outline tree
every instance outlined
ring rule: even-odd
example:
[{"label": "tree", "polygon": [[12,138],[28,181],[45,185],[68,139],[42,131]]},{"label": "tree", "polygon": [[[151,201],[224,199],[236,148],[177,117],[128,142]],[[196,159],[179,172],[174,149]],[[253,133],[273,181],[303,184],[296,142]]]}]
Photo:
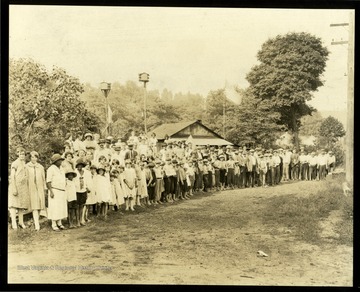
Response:
[{"label": "tree", "polygon": [[283,36],[278,36],[265,42],[257,55],[260,64],[253,67],[246,77],[250,84],[250,89],[253,95],[262,100],[267,100],[271,101],[271,106],[281,114],[281,122],[290,130],[294,133],[295,145],[299,149],[299,142],[298,133],[300,125],[300,118],[311,113],[314,109],[305,103],[313,98],[312,92],[317,90],[323,83],[321,76],[325,69],[327,58],[329,51],[322,44],[321,39],[307,33],[302,32],[300,33],[289,33]]},{"label": "tree", "polygon": [[[204,119],[204,123],[210,128],[217,133],[221,133],[224,138],[227,138],[227,133],[232,131],[234,126],[234,120],[235,104],[231,100],[227,98],[224,89],[219,89],[217,90],[210,91],[206,99],[206,107]],[[224,107],[225,109],[225,125],[224,122]],[[225,128],[225,133],[223,132]]]},{"label": "tree", "polygon": [[228,134],[228,139],[239,145],[262,145],[265,147],[272,147],[273,144],[278,137],[278,133],[282,130],[282,126],[278,124],[280,118],[280,114],[272,109],[269,105],[269,101],[265,100],[263,101],[251,95],[249,90],[242,95],[242,103],[238,106],[236,108],[234,113],[233,126],[232,130]]},{"label": "tree", "polygon": [[79,98],[83,88],[78,79],[67,74],[65,70],[55,66],[50,73],[40,64],[30,59],[21,59],[17,60],[11,59],[9,65],[9,124],[10,140],[9,138],[10,153],[13,153],[15,148],[20,145],[26,146],[27,149],[36,150],[43,156],[48,157],[53,152],[63,148],[63,138],[66,133],[78,130],[85,131],[96,131],[99,123],[97,116],[89,112],[85,107],[85,105]]},{"label": "tree", "polygon": [[309,115],[303,116],[300,121],[301,125],[299,129],[299,134],[307,136],[313,136],[317,137],[319,134],[319,129],[324,119],[322,117],[321,113],[318,111],[314,111]]},{"label": "tree", "polygon": [[345,130],[343,125],[340,121],[335,118],[331,116],[329,116],[322,122],[319,129],[320,143],[321,144],[325,145],[325,147],[329,148],[338,141],[341,137],[345,136]]}]

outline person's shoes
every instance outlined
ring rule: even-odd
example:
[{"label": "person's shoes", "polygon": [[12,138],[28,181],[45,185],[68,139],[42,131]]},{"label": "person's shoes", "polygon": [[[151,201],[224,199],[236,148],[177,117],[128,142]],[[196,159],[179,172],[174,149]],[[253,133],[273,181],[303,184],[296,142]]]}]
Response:
[{"label": "person's shoes", "polygon": [[130,208],[131,211],[135,211],[135,209],[134,208]]},{"label": "person's shoes", "polygon": [[58,225],[58,228],[62,230],[63,230],[67,229],[62,225]]},{"label": "person's shoes", "polygon": [[23,224],[19,224],[19,227],[22,229],[26,229],[27,227]]},{"label": "person's shoes", "polygon": [[52,230],[57,232],[61,230],[56,226],[52,226]]},{"label": "person's shoes", "polygon": [[86,226],[86,223],[84,222],[80,222],[81,227],[82,226]]}]

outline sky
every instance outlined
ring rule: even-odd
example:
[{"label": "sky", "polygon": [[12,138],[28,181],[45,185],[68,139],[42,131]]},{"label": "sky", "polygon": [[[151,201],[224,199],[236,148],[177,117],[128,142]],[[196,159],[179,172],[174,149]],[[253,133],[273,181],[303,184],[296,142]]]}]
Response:
[{"label": "sky", "polygon": [[205,97],[210,91],[226,87],[230,98],[235,99],[232,89],[235,85],[244,89],[249,86],[245,76],[257,62],[256,55],[264,41],[289,32],[307,32],[321,38],[330,53],[325,72],[322,77],[325,82],[324,86],[319,88],[310,104],[321,111],[346,110],[347,88],[347,45],[331,45],[331,41],[348,40],[348,27],[330,27],[330,23],[340,23],[349,22],[349,10],[270,9],[218,8],[197,8],[68,6],[11,5],[9,19],[9,58],[32,58],[50,69],[54,65],[64,68],[70,74],[79,78],[82,83],[89,83],[97,88],[102,81],[124,83],[129,80],[138,82],[138,73],[146,72],[150,74],[150,81],[147,85],[148,89],[161,91],[166,88],[174,93],[183,92],[199,93]]}]

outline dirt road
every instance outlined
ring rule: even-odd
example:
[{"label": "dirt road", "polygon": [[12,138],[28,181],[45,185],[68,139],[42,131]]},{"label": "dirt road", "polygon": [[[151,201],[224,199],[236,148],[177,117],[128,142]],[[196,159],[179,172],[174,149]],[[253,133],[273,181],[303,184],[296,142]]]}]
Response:
[{"label": "dirt road", "polygon": [[[323,182],[295,182],[271,188],[262,188],[230,190],[219,193],[197,195],[190,200],[159,206],[140,208],[131,213],[111,212],[107,222],[96,218],[86,226],[75,230],[65,230],[58,233],[51,231],[47,223],[39,233],[29,230],[9,231],[9,283],[83,283],[106,284],[140,284],[261,285],[352,286],[352,247],[335,244],[331,241],[318,245],[312,245],[297,240],[291,231],[286,230],[286,226],[269,227],[263,224],[262,214],[266,205],[262,203],[272,196],[300,194],[306,196],[314,185]],[[260,249],[269,257],[261,257],[256,254]],[[322,225],[329,230],[328,225],[325,220]]]}]

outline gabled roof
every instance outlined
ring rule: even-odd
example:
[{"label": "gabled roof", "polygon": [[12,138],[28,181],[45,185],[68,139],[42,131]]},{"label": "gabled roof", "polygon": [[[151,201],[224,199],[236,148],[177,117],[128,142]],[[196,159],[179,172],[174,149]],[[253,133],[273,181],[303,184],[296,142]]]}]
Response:
[{"label": "gabled roof", "polygon": [[197,122],[198,121],[184,121],[186,122],[171,123],[167,124],[163,124],[149,132],[148,134],[149,136],[153,133],[155,133],[157,139],[165,139],[165,135],[167,135],[170,137],[183,129]]},{"label": "gabled roof", "polygon": [[152,133],[156,133],[156,138],[161,140],[165,138],[165,135],[168,135],[170,137],[173,135],[186,128],[193,124],[197,123],[201,125],[201,126],[205,128],[216,136],[222,139],[220,135],[216,133],[212,130],[202,124],[200,120],[197,120],[193,121],[187,121],[175,123],[163,124],[149,132],[148,135],[149,137]]}]

